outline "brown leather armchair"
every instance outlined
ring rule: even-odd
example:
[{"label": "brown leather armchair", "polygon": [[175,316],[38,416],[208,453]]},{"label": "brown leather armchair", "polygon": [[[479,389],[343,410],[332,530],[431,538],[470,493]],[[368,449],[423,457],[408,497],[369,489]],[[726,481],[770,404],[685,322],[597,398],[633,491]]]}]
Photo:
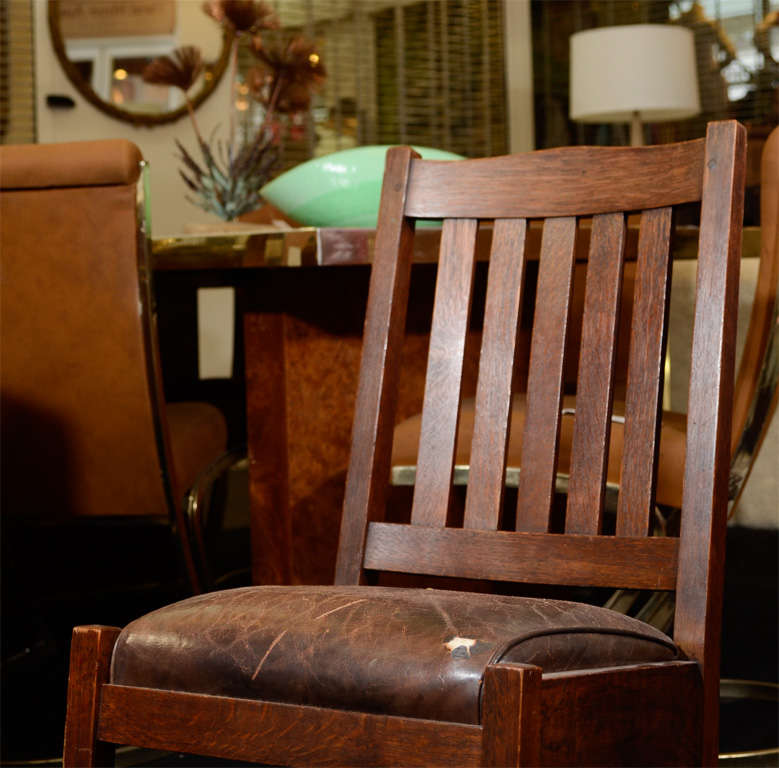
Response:
[{"label": "brown leather armchair", "polygon": [[0,234],[2,245],[2,502],[4,520],[64,524],[126,519],[160,522],[176,531],[191,592],[202,589],[186,523],[186,496],[200,475],[224,454],[228,432],[223,414],[209,403],[164,403],[153,312],[140,150],[128,141],[110,140],[56,144],[0,147]]}]

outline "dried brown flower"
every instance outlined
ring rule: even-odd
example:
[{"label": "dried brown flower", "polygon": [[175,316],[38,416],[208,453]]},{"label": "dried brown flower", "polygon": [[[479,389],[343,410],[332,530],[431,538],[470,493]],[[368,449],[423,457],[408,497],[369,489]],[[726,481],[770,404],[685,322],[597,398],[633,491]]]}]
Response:
[{"label": "dried brown flower", "polygon": [[177,87],[186,93],[197,80],[203,69],[203,62],[200,50],[194,46],[183,46],[173,50],[170,56],[161,56],[155,59],[146,66],[142,76],[144,81],[153,84]]},{"label": "dried brown flower", "polygon": [[326,70],[313,42],[303,37],[298,36],[291,39],[286,43],[265,46],[260,38],[254,38],[251,49],[259,63],[259,71],[254,71],[249,81],[255,98],[267,106],[271,105],[279,112],[288,113],[306,109],[309,105],[313,91],[323,83],[326,77]]},{"label": "dried brown flower", "polygon": [[271,7],[261,0],[209,0],[203,4],[203,11],[221,24],[227,26],[236,34],[240,35],[244,33],[254,34],[263,29],[274,29],[278,27],[278,23]]}]

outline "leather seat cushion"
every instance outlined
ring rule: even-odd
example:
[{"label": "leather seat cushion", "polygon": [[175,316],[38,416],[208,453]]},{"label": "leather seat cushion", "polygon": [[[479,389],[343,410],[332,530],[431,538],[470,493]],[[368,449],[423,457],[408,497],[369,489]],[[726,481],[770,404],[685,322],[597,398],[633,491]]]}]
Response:
[{"label": "leather seat cushion", "polygon": [[198,402],[178,402],[166,404],[166,411],[173,465],[177,482],[177,497],[182,498],[192,486],[200,473],[207,469],[211,464],[225,452],[227,441],[227,427],[223,413],[216,407],[208,403]]},{"label": "leather seat cushion", "polygon": [[314,586],[260,586],[208,593],[159,609],[129,624],[119,636],[112,660],[111,682],[118,684],[329,707],[478,724],[481,681],[486,665],[503,661],[537,664],[546,672],[672,660],[681,655],[669,637],[644,623],[605,608],[563,601],[424,589]]},{"label": "leather seat cushion", "polygon": [[[676,508],[681,508],[683,474],[679,467],[684,467],[686,443],[686,414],[667,411],[663,413],[660,438],[656,500],[660,503]],[[395,426],[392,459],[392,466],[416,466],[422,414],[416,414]],[[516,394],[513,399],[507,460],[508,467],[521,467],[521,449],[526,406],[524,394]],[[474,398],[467,398],[462,401],[458,431],[455,459],[456,465],[468,465],[474,426]],[[607,481],[615,484],[619,483],[623,447],[624,425],[613,421],[611,428],[611,438],[608,462]],[[574,416],[564,415],[561,422],[558,471],[565,474],[569,473],[574,420]],[[563,408],[575,408],[576,399],[573,395],[564,397]],[[614,401],[613,413],[624,416],[624,402]]]}]

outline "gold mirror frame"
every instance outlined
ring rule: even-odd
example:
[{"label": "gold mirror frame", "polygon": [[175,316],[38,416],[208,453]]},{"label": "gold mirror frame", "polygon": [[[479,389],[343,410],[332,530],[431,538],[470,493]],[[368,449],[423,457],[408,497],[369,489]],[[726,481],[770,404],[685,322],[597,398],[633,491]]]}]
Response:
[{"label": "gold mirror frame", "polygon": [[[188,113],[186,104],[167,112],[148,114],[133,112],[104,101],[82,77],[75,65],[68,59],[60,26],[60,0],[48,0],[48,22],[53,47],[59,61],[69,80],[84,98],[101,111],[116,119],[136,125],[153,126],[174,122]],[[213,65],[206,67],[212,76],[190,101],[194,110],[215,90],[227,67],[233,36],[230,30],[225,28],[222,38],[222,47],[219,57]]]}]

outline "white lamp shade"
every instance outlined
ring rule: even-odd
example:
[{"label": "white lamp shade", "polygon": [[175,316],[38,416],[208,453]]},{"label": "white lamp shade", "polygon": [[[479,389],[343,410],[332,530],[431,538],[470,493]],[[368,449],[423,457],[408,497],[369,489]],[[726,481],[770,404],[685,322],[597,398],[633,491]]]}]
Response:
[{"label": "white lamp shade", "polygon": [[691,29],[674,25],[640,24],[590,29],[573,34],[570,39],[570,115],[573,120],[596,123],[627,122],[637,113],[643,121],[653,122],[691,117],[700,111],[694,39]]}]

